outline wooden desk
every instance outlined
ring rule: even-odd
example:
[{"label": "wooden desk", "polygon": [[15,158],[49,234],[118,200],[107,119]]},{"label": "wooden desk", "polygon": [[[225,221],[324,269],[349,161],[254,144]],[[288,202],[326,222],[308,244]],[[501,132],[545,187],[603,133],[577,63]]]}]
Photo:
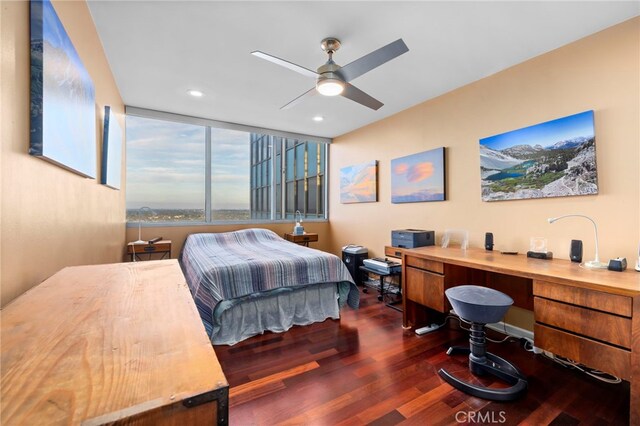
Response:
[{"label": "wooden desk", "polygon": [[228,417],[228,385],[196,309],[183,275],[176,260],[70,267],[66,268],[8,304],[2,311],[1,338],[1,424],[72,424],[95,425],[117,422],[125,423],[174,425],[187,424],[226,424]]},{"label": "wooden desk", "polygon": [[464,284],[484,285],[511,295],[515,305],[533,310],[535,319],[534,334],[535,346],[625,379],[631,383],[630,424],[640,425],[640,273],[630,270],[619,272],[586,269],[567,260],[549,260],[531,259],[523,255],[505,255],[480,249],[464,250],[431,246],[403,250],[403,327],[419,327],[429,323],[431,315],[447,313],[451,308],[444,294],[447,288]]},{"label": "wooden desk", "polygon": [[308,247],[310,242],[318,242],[318,233],[306,233],[299,235],[294,234],[290,233],[285,233],[284,236],[287,241],[293,242],[297,244],[306,246]]}]

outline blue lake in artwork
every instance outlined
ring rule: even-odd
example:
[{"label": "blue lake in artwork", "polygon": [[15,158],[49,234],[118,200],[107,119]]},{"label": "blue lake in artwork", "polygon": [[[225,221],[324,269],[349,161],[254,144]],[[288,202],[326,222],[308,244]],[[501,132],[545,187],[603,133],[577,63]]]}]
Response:
[{"label": "blue lake in artwork", "polygon": [[500,172],[486,177],[486,180],[494,181],[509,178],[515,178],[520,177],[524,175],[524,173],[503,172]]}]

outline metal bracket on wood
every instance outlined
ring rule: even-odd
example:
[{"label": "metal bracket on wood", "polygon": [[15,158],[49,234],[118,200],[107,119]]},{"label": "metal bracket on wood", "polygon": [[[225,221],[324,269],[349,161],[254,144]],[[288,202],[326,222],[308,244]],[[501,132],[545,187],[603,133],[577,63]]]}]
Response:
[{"label": "metal bracket on wood", "polygon": [[228,426],[228,387],[224,387],[219,389],[190,397],[183,401],[183,405],[188,408],[192,408],[197,406],[215,401],[217,401],[217,424],[220,426]]}]

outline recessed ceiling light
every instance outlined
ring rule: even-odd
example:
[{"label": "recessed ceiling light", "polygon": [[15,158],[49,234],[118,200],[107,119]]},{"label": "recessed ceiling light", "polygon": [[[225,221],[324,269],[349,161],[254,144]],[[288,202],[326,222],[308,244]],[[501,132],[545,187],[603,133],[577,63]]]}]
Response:
[{"label": "recessed ceiling light", "polygon": [[324,117],[320,116],[314,116],[313,119],[314,121],[319,122],[323,121],[324,119]]},{"label": "recessed ceiling light", "polygon": [[191,89],[193,90],[189,90],[186,92],[192,96],[196,97],[200,97],[204,96],[203,92],[202,92],[198,90],[195,90]]}]

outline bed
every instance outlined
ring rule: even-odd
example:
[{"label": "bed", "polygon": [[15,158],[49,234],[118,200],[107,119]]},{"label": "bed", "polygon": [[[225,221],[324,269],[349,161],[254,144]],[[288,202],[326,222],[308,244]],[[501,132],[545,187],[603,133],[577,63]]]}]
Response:
[{"label": "bed", "polygon": [[224,233],[202,233],[189,235],[182,249],[179,260],[203,323],[212,343],[231,345],[265,331],[283,332],[295,325],[305,325],[323,321],[328,318],[339,319],[339,311],[345,304],[356,309],[359,303],[358,289],[346,267],[337,256],[286,241],[270,230],[262,229],[249,229]]}]

